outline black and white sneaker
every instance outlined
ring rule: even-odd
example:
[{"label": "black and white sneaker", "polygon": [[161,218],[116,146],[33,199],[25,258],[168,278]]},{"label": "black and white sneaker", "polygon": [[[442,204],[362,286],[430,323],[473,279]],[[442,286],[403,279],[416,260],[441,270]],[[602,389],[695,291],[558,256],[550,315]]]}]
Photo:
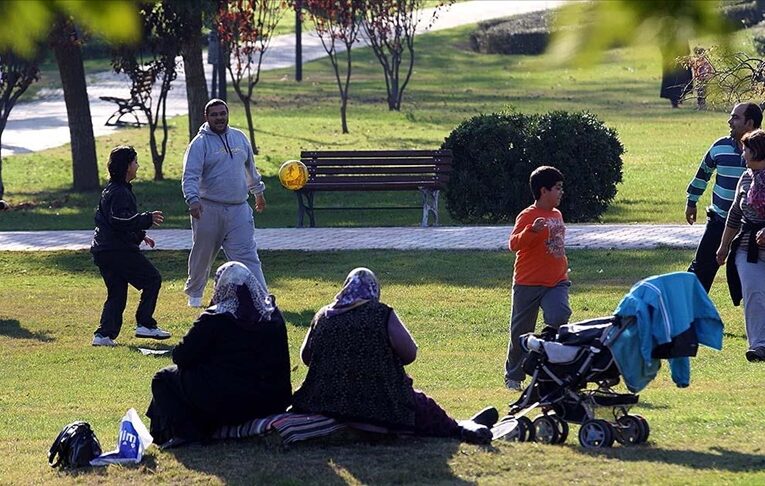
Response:
[{"label": "black and white sneaker", "polygon": [[137,326],[135,336],[139,338],[148,338],[160,340],[167,339],[171,337],[171,333],[167,331],[163,330],[159,328],[148,328],[144,326]]}]

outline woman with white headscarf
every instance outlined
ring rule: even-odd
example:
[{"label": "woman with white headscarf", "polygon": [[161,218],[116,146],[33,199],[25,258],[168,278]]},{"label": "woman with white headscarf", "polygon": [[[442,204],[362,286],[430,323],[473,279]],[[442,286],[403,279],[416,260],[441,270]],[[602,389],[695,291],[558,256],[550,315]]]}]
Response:
[{"label": "woman with white headscarf", "polygon": [[468,421],[456,422],[431,398],[413,387],[412,381],[403,368],[416,359],[417,346],[409,332],[392,308],[380,302],[379,284],[374,274],[367,268],[356,268],[348,275],[342,288],[332,303],[319,310],[314,317],[301,349],[301,358],[309,368],[304,382],[294,395],[293,410],[299,412],[318,413],[349,422],[380,426],[394,432],[408,432],[420,435],[460,438],[468,442],[485,443],[491,440],[490,426],[496,422],[498,414],[495,408],[486,409]]},{"label": "woman with white headscarf", "polygon": [[219,267],[215,275],[215,286],[211,304],[199,317],[171,354],[175,364],[158,371],[152,382],[152,401],[146,414],[151,420],[151,432],[157,444],[174,445],[188,441],[205,441],[220,425],[235,425],[251,419],[285,411],[291,401],[290,364],[285,322],[273,299],[245,266],[237,262],[229,262]]}]

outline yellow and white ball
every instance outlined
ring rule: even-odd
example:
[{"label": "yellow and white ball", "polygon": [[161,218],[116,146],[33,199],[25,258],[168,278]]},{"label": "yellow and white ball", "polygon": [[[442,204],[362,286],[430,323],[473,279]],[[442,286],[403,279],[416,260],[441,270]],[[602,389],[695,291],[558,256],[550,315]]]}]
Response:
[{"label": "yellow and white ball", "polygon": [[305,164],[298,160],[288,160],[281,165],[278,173],[281,184],[287,189],[295,191],[304,187],[308,179],[308,170]]}]

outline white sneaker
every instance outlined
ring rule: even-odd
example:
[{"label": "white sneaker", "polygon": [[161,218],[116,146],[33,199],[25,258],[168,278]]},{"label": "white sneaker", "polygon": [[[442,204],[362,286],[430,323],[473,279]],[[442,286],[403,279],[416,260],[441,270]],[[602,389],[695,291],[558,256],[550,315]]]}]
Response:
[{"label": "white sneaker", "polygon": [[198,308],[202,307],[202,298],[200,297],[193,297],[189,296],[188,299],[188,306]]},{"label": "white sneaker", "polygon": [[171,333],[166,331],[159,328],[149,328],[142,326],[137,326],[135,336],[139,338],[149,338],[161,340],[171,337]]},{"label": "white sneaker", "polygon": [[95,334],[92,341],[92,346],[102,346],[113,347],[117,345],[111,338]]}]

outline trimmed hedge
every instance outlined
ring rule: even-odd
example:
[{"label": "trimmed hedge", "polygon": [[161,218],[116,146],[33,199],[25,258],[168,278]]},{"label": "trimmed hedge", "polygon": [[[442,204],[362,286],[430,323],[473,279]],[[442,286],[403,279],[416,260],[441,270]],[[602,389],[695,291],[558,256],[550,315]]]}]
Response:
[{"label": "trimmed hedge", "polygon": [[552,165],[561,170],[565,177],[564,188],[565,194],[560,208],[567,222],[595,221],[601,216],[616,195],[616,186],[622,179],[622,156],[624,149],[617,134],[588,112],[572,113],[557,111],[541,115],[526,115],[518,113],[502,113],[476,116],[462,123],[446,138],[442,148],[452,150],[454,165],[446,196],[447,209],[455,220],[465,223],[512,223],[519,212],[534,202],[527,181],[532,170],[541,165]]},{"label": "trimmed hedge", "polygon": [[751,27],[763,21],[763,16],[765,8],[765,2],[751,1],[725,5],[721,8],[722,14],[739,29]]},{"label": "trimmed hedge", "polygon": [[470,34],[470,45],[473,50],[484,53],[519,54],[537,55],[543,53],[550,41],[553,12],[547,10],[523,14],[502,19],[485,21],[478,24],[478,29]]}]

